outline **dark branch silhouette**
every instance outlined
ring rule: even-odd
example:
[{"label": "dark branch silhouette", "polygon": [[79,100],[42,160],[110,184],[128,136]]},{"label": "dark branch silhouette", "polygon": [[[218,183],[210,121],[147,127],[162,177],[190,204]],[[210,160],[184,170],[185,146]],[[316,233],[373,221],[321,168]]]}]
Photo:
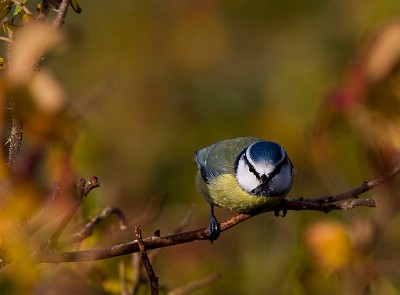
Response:
[{"label": "dark branch silhouette", "polygon": [[158,277],[156,276],[146,251],[145,246],[143,243],[142,236],[141,227],[136,225],[135,229],[135,233],[138,243],[141,255],[141,259],[144,266],[148,275],[150,282],[151,290],[151,294],[153,295],[157,295],[159,290],[159,288]]},{"label": "dark branch silhouette", "polygon": [[[355,208],[360,206],[375,207],[377,203],[374,198],[358,199],[359,195],[368,191],[382,184],[400,172],[400,164],[394,167],[390,172],[385,175],[369,181],[365,181],[360,185],[351,190],[335,195],[329,195],[313,198],[303,198],[287,200],[286,210],[298,211],[303,210],[311,210],[325,212],[329,212],[333,210],[345,210]],[[36,258],[38,262],[47,263],[74,262],[92,261],[120,256],[140,251],[139,242],[136,240],[106,248],[68,252],[43,252],[36,254]],[[195,230],[164,236],[154,236],[142,239],[143,245],[146,250],[154,249],[201,240],[209,240],[209,235],[207,227]],[[238,214],[228,219],[220,224],[221,233],[254,216],[263,212],[259,212],[254,214]],[[274,211],[274,209],[270,209],[269,211]]]}]

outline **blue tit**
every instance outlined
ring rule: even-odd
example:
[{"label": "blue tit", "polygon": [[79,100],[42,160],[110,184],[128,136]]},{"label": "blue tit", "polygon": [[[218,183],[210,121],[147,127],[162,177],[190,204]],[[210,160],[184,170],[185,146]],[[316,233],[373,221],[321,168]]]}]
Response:
[{"label": "blue tit", "polygon": [[294,168],[285,150],[280,144],[253,137],[241,137],[237,138],[219,141],[205,148],[195,151],[195,158],[199,170],[195,178],[196,187],[201,196],[211,205],[211,213],[209,223],[210,242],[218,239],[220,232],[219,224],[214,214],[214,205],[241,213],[252,213],[273,208],[283,200],[288,193],[292,185],[294,176]]}]

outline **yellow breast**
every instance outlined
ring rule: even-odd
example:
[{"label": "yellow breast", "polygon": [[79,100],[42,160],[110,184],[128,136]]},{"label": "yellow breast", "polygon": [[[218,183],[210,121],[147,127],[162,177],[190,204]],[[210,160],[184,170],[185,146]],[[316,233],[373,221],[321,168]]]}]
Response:
[{"label": "yellow breast", "polygon": [[205,187],[206,186],[201,186],[199,190],[203,197],[209,202],[223,208],[243,213],[249,213],[260,210],[272,208],[280,202],[285,196],[273,197],[252,195],[243,190],[238,184],[234,176],[229,174],[225,174],[218,177]]}]

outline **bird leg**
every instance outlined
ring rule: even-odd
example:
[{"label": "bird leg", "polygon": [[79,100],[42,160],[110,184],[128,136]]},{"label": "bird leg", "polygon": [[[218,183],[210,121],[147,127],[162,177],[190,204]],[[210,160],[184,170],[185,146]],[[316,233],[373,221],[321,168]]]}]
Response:
[{"label": "bird leg", "polygon": [[215,205],[211,204],[211,210],[208,228],[209,234],[209,239],[213,244],[213,241],[217,240],[220,234],[220,226],[216,217],[214,214],[214,206]]}]

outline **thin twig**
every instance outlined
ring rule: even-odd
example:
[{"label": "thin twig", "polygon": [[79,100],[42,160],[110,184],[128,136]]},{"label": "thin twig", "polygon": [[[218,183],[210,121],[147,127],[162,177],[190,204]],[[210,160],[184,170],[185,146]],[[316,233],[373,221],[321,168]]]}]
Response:
[{"label": "thin twig", "polygon": [[69,7],[71,3],[71,0],[62,0],[60,4],[59,3],[58,11],[57,15],[54,21],[54,25],[59,28],[64,24],[64,21]]},{"label": "thin twig", "polygon": [[13,167],[19,158],[22,144],[23,134],[23,125],[21,121],[16,117],[15,112],[15,103],[13,100],[11,109],[12,113],[12,123],[9,140],[8,141],[9,145],[8,162],[9,167]]},{"label": "thin twig", "polygon": [[293,211],[306,210],[319,211],[327,213],[334,210],[343,210],[350,209],[361,206],[368,207],[376,207],[377,202],[374,198],[345,201],[333,203],[327,202],[319,202],[322,199],[318,198],[318,202],[311,201],[313,199],[294,199],[287,202],[287,210],[295,210]]},{"label": "thin twig", "polygon": [[[344,194],[350,199],[355,197],[383,183],[396,175],[400,172],[400,163],[390,172],[384,176],[365,182],[352,190],[332,196],[324,196],[317,198],[287,200],[286,210],[313,210],[325,212],[355,208],[360,206],[375,207],[376,203],[375,199],[360,199],[338,202],[335,200],[342,199]],[[128,254],[140,251],[137,240],[127,243],[118,245],[108,248],[69,252],[56,253],[52,255],[39,253],[36,258],[39,262],[48,263],[90,261],[109,258]],[[153,236],[142,240],[146,250],[148,250],[191,242],[197,240],[209,240],[209,233],[207,228],[203,228],[197,230],[166,236]],[[254,214],[239,214],[221,223],[219,228],[222,232],[262,212]],[[268,211],[273,211],[273,208]]]},{"label": "thin twig", "polygon": [[68,241],[64,244],[64,246],[83,241],[85,239],[93,234],[93,231],[96,225],[97,225],[102,221],[112,214],[117,216],[119,220],[120,229],[125,230],[127,226],[125,214],[124,216],[123,212],[119,208],[111,207],[106,207],[101,213],[94,217],[91,221],[87,223],[81,231],[77,233]]},{"label": "thin twig", "polygon": [[57,228],[50,238],[50,247],[54,247],[58,242],[58,240],[61,234],[73,217],[78,209],[81,205],[91,190],[100,186],[97,176],[93,176],[87,183],[85,179],[81,178],[76,188],[76,199],[73,205],[65,215],[57,227]]},{"label": "thin twig", "polygon": [[[14,107],[12,110],[13,114],[12,121],[12,125],[9,140],[9,148],[8,164],[11,168],[15,163],[18,160],[22,144],[23,125],[21,120],[15,116],[15,112]],[[54,25],[59,29],[63,25],[71,0],[62,0],[59,6],[59,9],[56,17],[54,21]],[[22,1],[12,0],[21,6],[27,14],[31,14],[31,13]],[[38,18],[46,17],[47,13],[44,15],[40,14]],[[7,38],[7,39],[2,38],[6,40],[11,44],[12,40]],[[45,6],[46,0],[41,3]],[[37,60],[41,60],[41,57]]]},{"label": "thin twig", "polygon": [[[87,197],[88,194],[94,189],[100,187],[100,183],[98,177],[96,176],[92,176],[89,181],[86,182],[84,179],[81,179],[80,182],[83,183],[83,186],[81,186],[82,190],[80,194],[79,192],[79,198],[83,199],[82,200]],[[79,187],[78,188],[79,190]]]},{"label": "thin twig", "polygon": [[141,227],[136,225],[135,230],[136,238],[140,249],[142,262],[145,268],[149,278],[150,282],[151,290],[151,294],[154,295],[158,295],[159,287],[158,281],[158,277],[156,276],[147,254],[145,246],[142,239]]},{"label": "thin twig", "polygon": [[[71,252],[53,253],[39,253],[36,258],[38,262],[49,263],[88,261],[100,260],[124,255],[141,251],[140,250],[137,240],[107,248]],[[181,244],[202,240],[209,240],[209,233],[207,228],[203,228],[197,230],[161,237],[154,236],[143,239],[143,243],[148,251],[149,250]],[[221,232],[225,231],[238,224],[260,213],[252,215],[248,214],[238,214],[221,223]],[[323,210],[317,208],[322,204],[318,204],[295,200],[295,205],[292,205],[292,201],[288,201],[288,210],[310,210],[326,211],[325,205]],[[354,203],[351,204],[351,208],[365,205],[365,201],[369,205],[373,205],[373,200],[372,202],[364,200],[354,200]],[[331,210],[344,210],[337,205],[331,208]],[[349,205],[346,201],[346,209],[350,209]]]},{"label": "thin twig", "polygon": [[140,257],[138,253],[132,253],[131,256],[131,263],[133,271],[133,283],[131,295],[137,295],[139,291],[139,287],[141,282],[141,270]]},{"label": "thin twig", "polygon": [[126,284],[126,276],[125,265],[123,261],[120,261],[119,264],[119,273],[121,284],[121,295],[128,295],[129,293]]},{"label": "thin twig", "polygon": [[[39,254],[36,258],[39,262],[48,263],[73,262],[84,261],[91,261],[105,259],[124,255],[140,251],[137,239],[136,240],[127,243],[114,246],[107,248],[69,252],[56,253],[52,255],[46,252],[44,256]],[[158,237],[154,236],[143,239],[143,243],[146,249],[149,250],[192,242],[196,240],[209,240],[209,233],[207,228],[202,228],[202,229],[165,236]],[[360,206],[365,206],[365,202],[369,206],[374,204],[373,199],[366,199],[369,201],[363,200],[356,200],[351,204],[344,202],[345,206],[334,204],[327,210],[326,204],[318,204],[295,200],[292,206],[292,201],[288,201],[288,210],[316,210],[326,212],[332,210],[340,210],[354,208]],[[221,232],[225,231],[252,217],[261,213],[262,212],[251,215],[249,214],[238,214],[221,223],[220,228]]]},{"label": "thin twig", "polygon": [[382,184],[391,178],[395,176],[400,173],[400,163],[392,168],[390,172],[383,176],[376,178],[372,180],[366,180],[357,187],[353,189],[347,191],[336,195],[329,195],[323,196],[316,198],[302,199],[305,201],[311,201],[319,203],[329,203],[341,201],[347,199],[353,198],[357,198],[359,195],[364,193]]}]

